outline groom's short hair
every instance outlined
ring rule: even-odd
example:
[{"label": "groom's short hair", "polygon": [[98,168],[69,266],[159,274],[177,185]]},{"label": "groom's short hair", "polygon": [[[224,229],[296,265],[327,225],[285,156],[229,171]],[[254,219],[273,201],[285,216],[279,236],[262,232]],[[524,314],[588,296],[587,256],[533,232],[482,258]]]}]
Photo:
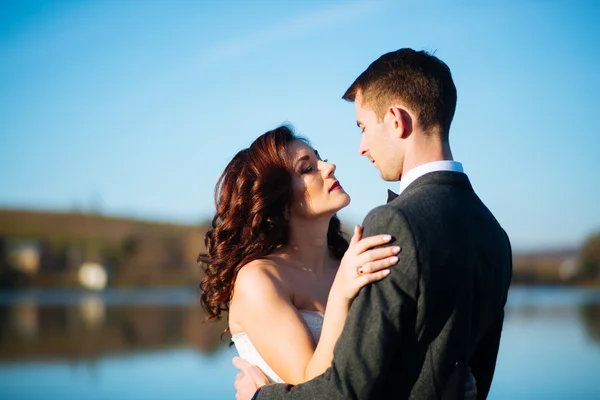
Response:
[{"label": "groom's short hair", "polygon": [[383,118],[389,106],[398,101],[410,108],[417,115],[418,121],[423,130],[428,131],[438,128],[443,139],[447,139],[451,123],[455,112],[457,96],[456,88],[453,81],[449,67],[441,60],[425,51],[418,51],[408,48],[404,48],[384,54],[370,65],[354,82],[342,97],[345,100],[353,102],[360,91],[364,103],[369,105],[379,119]]}]

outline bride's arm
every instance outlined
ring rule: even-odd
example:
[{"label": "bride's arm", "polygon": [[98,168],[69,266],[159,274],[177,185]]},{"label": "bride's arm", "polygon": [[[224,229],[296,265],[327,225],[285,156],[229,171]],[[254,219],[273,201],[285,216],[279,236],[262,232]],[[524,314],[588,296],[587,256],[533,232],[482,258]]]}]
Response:
[{"label": "bride's arm", "polygon": [[304,379],[301,382],[305,382],[325,372],[330,366],[333,359],[333,351],[336,343],[341,334],[347,317],[351,302],[330,293],[325,313],[320,339],[315,349],[312,357],[306,366]]},{"label": "bride's arm", "polygon": [[[360,232],[354,236],[349,249],[341,263],[329,296],[319,343],[316,345],[299,312],[293,305],[291,287],[280,278],[276,266],[271,261],[259,260],[250,263],[241,269],[236,280],[231,306],[232,315],[250,339],[267,364],[287,383],[296,384],[305,382],[323,373],[331,364],[333,357],[333,349],[342,331],[351,301],[361,287],[371,282],[384,278],[387,274],[383,269],[396,263],[397,259],[389,258],[398,252],[390,248],[367,250],[372,247],[386,243],[383,235],[366,238],[360,241]],[[364,273],[358,277],[356,271],[359,266],[363,266]]]}]

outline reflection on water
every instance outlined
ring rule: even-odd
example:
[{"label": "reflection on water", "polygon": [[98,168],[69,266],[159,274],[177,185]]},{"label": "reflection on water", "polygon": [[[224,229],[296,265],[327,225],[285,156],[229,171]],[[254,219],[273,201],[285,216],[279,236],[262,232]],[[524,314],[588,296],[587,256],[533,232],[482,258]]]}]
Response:
[{"label": "reflection on water", "polygon": [[0,361],[16,360],[76,359],[97,357],[102,355],[144,351],[169,347],[184,347],[196,349],[203,354],[211,354],[225,344],[219,337],[225,325],[203,323],[204,315],[193,292],[178,291],[179,300],[163,303],[159,301],[151,302],[151,294],[140,291],[133,292],[124,298],[123,293],[110,292],[100,293],[71,292],[68,296],[60,297],[51,292],[18,297],[5,294],[0,297]]},{"label": "reflection on water", "polygon": [[518,289],[513,291],[507,310],[495,377],[490,398],[497,399],[600,399],[600,382],[598,378],[600,369],[600,291],[569,289]]},{"label": "reflection on water", "polygon": [[[13,293],[0,293],[0,391],[2,399],[44,399],[48,397],[66,399],[172,398],[183,399],[210,399],[233,398],[232,382],[236,371],[229,363],[236,350],[227,346],[228,334],[220,339],[224,324],[203,324],[204,314],[198,305],[198,296],[194,290],[172,289],[144,289],[140,290],[111,290],[100,293],[63,290]],[[600,399],[600,291],[576,289],[516,289],[511,290],[498,362],[490,399]]]},{"label": "reflection on water", "polygon": [[580,307],[580,311],[585,328],[590,337],[590,339],[596,342],[600,342],[600,304],[582,304]]}]

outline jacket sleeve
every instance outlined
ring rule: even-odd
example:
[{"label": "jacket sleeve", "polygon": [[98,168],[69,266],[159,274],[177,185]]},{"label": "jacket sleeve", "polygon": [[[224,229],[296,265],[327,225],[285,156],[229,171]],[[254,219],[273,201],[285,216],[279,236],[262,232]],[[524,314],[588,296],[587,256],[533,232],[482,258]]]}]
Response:
[{"label": "jacket sleeve", "polygon": [[381,397],[385,372],[389,368],[398,347],[407,316],[414,316],[416,311],[417,263],[416,251],[410,230],[405,219],[398,211],[386,205],[372,210],[364,220],[363,237],[379,234],[389,234],[393,237],[391,245],[397,245],[402,248],[397,265],[391,267],[391,274],[382,280],[363,288],[353,302],[343,331],[335,347],[332,365],[325,373],[308,382],[296,386],[281,384],[263,386],[254,397],[259,400],[280,399],[375,399]]},{"label": "jacket sleeve", "polygon": [[[477,386],[477,399],[486,399],[489,393],[496,364],[504,318],[504,309],[502,309],[478,345],[470,361],[471,371],[476,380]],[[510,241],[505,231],[504,233],[506,238],[509,258],[510,262],[510,267],[507,273],[506,291],[508,291],[512,275],[512,251]],[[504,306],[506,303],[507,298],[504,298]]]},{"label": "jacket sleeve", "polygon": [[476,349],[471,359],[470,363],[471,371],[476,380],[477,388],[477,399],[486,399],[488,395],[494,373],[499,346],[504,316],[503,310],[494,322]]}]

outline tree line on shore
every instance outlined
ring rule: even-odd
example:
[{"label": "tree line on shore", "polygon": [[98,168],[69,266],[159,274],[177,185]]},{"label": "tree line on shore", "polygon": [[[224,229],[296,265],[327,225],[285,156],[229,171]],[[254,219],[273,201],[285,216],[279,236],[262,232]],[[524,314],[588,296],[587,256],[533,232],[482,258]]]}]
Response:
[{"label": "tree line on shore", "polygon": [[[204,250],[204,234],[210,227],[210,222],[189,225],[142,221],[133,219],[109,217],[97,214],[70,212],[55,212],[20,210],[0,210],[0,288],[79,286],[78,272],[82,264],[92,262],[102,266],[108,275],[108,286],[197,286],[202,276],[202,269],[196,262],[197,255]],[[527,254],[514,254],[513,284],[552,284],[556,283],[593,284],[600,282],[600,232],[589,237],[579,249],[553,250]]]}]

